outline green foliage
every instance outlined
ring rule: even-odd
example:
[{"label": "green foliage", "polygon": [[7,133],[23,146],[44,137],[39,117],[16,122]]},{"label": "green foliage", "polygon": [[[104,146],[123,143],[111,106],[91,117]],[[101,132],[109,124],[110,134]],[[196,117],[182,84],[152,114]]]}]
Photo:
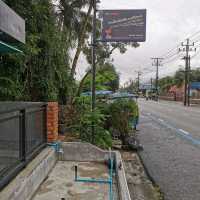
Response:
[{"label": "green foliage", "polygon": [[120,133],[122,142],[125,144],[125,139],[131,131],[132,127],[133,120],[137,117],[139,117],[139,113],[138,106],[135,101],[131,100],[125,99],[114,100],[111,104],[104,101],[97,99],[97,107],[93,114],[90,109],[91,103],[91,97],[80,96],[82,97],[76,98],[76,108],[78,115],[75,122],[74,122],[76,130],[79,134],[80,138],[84,141],[91,142],[92,138],[92,126],[94,123],[95,131],[95,138],[94,140],[95,144],[103,148],[107,148],[112,146],[112,140],[111,135],[109,131],[116,130]]},{"label": "green foliage", "polygon": [[166,77],[165,77],[159,80],[159,85],[161,93],[166,93],[170,88],[172,86],[175,84],[175,79],[174,81],[173,77],[168,76]]},{"label": "green foliage", "polygon": [[116,130],[120,133],[122,142],[125,143],[125,138],[129,133],[132,127],[130,122],[136,117],[139,117],[139,113],[137,104],[132,100],[122,99],[118,99],[120,100],[116,100],[112,103],[111,104],[109,109],[110,117],[110,124],[112,128]]},{"label": "green foliage", "polygon": [[107,117],[102,111],[98,105],[94,112],[92,112],[90,108],[91,106],[91,98],[89,97],[82,97],[84,96],[76,98],[76,103],[77,117],[75,122],[75,126],[76,132],[77,130],[82,141],[91,142],[92,142],[92,126],[94,126],[95,131],[94,140],[94,144],[102,148],[108,148],[112,146],[112,140],[111,135],[108,130],[107,131],[104,127]]},{"label": "green foliage", "polygon": [[182,85],[185,79],[184,71],[180,69],[177,71],[176,71],[175,75],[171,78],[175,80],[174,81],[175,85],[180,86]]},{"label": "green foliage", "polygon": [[195,69],[197,70],[192,70],[191,73],[191,77],[190,77],[193,82],[200,82],[200,68]]},{"label": "green foliage", "polygon": [[[115,69],[114,65],[113,65],[109,63],[105,63],[104,65],[99,66],[97,71],[96,78],[96,90],[110,90],[114,92],[119,88],[119,76]],[[83,91],[89,91],[91,87],[91,82],[92,76],[91,74],[85,79],[83,87]]]},{"label": "green foliage", "polygon": [[[168,76],[160,79],[159,81],[159,85],[161,92],[162,93],[167,93],[171,86],[176,85],[179,87],[184,83],[185,77],[185,72],[181,69],[180,69],[177,71],[176,72],[174,76]],[[192,82],[196,82],[200,81],[200,68],[196,68],[198,69],[191,70],[190,77],[190,81]]]},{"label": "green foliage", "polygon": [[[72,101],[73,98],[76,94],[77,85],[73,78],[75,73],[76,63],[74,60],[78,60],[81,51],[85,54],[89,64],[91,64],[91,47],[88,43],[88,39],[91,32],[91,19],[92,1],[88,0],[59,0],[55,7],[52,0],[6,0],[4,1],[26,21],[26,44],[21,47],[24,54],[0,55],[0,100],[53,101],[59,101],[60,104],[65,104],[68,99]],[[95,130],[95,134],[94,143],[101,147],[107,148],[112,145],[111,133],[109,133],[107,124],[110,117],[110,105],[102,102],[97,105],[95,112],[91,112],[90,105],[91,101],[90,97],[80,97],[75,100],[76,114],[76,118],[74,122],[76,129],[79,133],[82,140],[90,142],[92,137],[91,133],[91,129],[94,124]],[[97,89],[103,89],[115,91],[119,88],[119,76],[111,62],[110,57],[114,50],[118,49],[121,53],[125,53],[127,49],[125,44],[120,44],[116,43],[111,45],[99,44],[97,50],[97,75],[96,79],[97,85]],[[84,90],[90,91],[91,75],[84,81]],[[70,50],[77,48],[77,54],[76,59],[72,60],[70,56]],[[100,23],[98,21],[97,34],[98,36],[100,32]],[[132,44],[132,46],[137,47],[137,43]],[[74,66],[74,74],[71,72]],[[88,13],[84,11],[88,9]]]},{"label": "green foliage", "polygon": [[11,99],[9,100],[13,100],[17,97],[20,97],[21,95],[20,87],[19,83],[16,83],[11,80],[11,79],[4,77],[0,77],[0,101],[2,101],[6,98],[4,97]]},{"label": "green foliage", "polygon": [[61,102],[66,102],[66,97],[69,93],[69,62],[70,58],[68,53],[70,46],[66,41],[68,40],[68,31],[60,31],[60,26],[59,28],[53,6],[51,0],[38,1],[20,0],[22,1],[14,0],[6,0],[5,2],[26,20],[26,43],[23,48],[24,54],[22,55],[3,55],[0,61],[0,77],[5,78],[11,83],[12,82],[16,84],[8,84],[8,81],[1,81],[0,96],[2,100],[20,100],[43,101],[57,100]]},{"label": "green foliage", "polygon": [[[80,39],[80,35],[82,31],[82,25],[85,19],[86,15],[85,11],[82,9],[84,8],[90,4],[92,2],[89,0],[58,0],[58,9],[57,7],[58,12],[58,16],[61,24],[62,24],[69,30],[70,38],[72,37],[74,41],[75,40]],[[91,27],[90,30],[91,32]]]}]

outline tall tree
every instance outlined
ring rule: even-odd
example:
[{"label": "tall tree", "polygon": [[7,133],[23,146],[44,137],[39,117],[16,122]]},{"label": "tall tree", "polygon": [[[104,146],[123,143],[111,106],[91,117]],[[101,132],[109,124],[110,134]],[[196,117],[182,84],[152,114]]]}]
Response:
[{"label": "tall tree", "polygon": [[[12,98],[8,95],[2,95],[6,93],[13,93],[13,99],[19,99],[37,101],[58,100],[67,93],[69,72],[69,46],[66,42],[65,36],[67,34],[60,32],[51,0],[36,1],[24,0],[19,1],[17,0],[6,0],[5,2],[26,20],[26,43],[23,49],[24,53],[21,55],[3,55],[0,64],[0,77],[4,77],[4,79],[0,78],[2,83],[3,81],[8,90],[4,90],[1,96],[6,100]],[[15,86],[16,94],[13,91],[13,84],[9,84],[7,83],[16,82]]]},{"label": "tall tree", "polygon": [[[78,59],[80,55],[84,44],[86,40],[89,36],[88,33],[92,31],[91,24],[91,14],[93,6],[93,1],[91,0],[60,0],[59,3],[59,15],[62,22],[61,24],[67,28],[70,29],[70,38],[74,38],[76,45],[75,55],[72,61],[71,70],[71,77],[74,78],[75,73],[78,60]],[[83,8],[87,8],[87,9],[86,13]]]}]

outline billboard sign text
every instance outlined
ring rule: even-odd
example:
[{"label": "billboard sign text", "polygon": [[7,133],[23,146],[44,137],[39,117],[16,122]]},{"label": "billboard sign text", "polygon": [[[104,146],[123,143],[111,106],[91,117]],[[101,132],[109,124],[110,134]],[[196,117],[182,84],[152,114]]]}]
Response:
[{"label": "billboard sign text", "polygon": [[146,11],[147,10],[144,9],[140,10],[103,10],[102,13],[103,22],[102,23],[102,36],[101,40],[104,42],[144,42],[146,39]]}]

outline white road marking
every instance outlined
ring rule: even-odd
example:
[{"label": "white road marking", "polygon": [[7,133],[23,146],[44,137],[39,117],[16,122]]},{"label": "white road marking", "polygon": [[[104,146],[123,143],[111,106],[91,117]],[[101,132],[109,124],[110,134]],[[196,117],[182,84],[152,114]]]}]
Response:
[{"label": "white road marking", "polygon": [[162,122],[164,122],[164,120],[160,118],[158,120]]},{"label": "white road marking", "polygon": [[187,135],[190,135],[190,133],[182,129],[180,129],[178,130]]}]

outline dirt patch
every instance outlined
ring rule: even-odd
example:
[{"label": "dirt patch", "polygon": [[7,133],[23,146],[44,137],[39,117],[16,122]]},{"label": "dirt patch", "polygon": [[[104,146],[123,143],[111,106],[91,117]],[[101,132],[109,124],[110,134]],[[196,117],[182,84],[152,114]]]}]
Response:
[{"label": "dirt patch", "polygon": [[102,163],[80,163],[78,166],[78,172],[81,177],[100,178],[108,178],[108,170],[107,166]]},{"label": "dirt patch", "polygon": [[[73,200],[88,199],[88,200],[91,199],[91,200],[94,199],[98,200],[107,199],[108,194],[103,192],[102,194],[102,187],[101,189],[94,191],[92,191],[92,190],[86,193],[78,193],[72,190],[70,190],[69,189],[68,194],[70,197],[68,197],[68,199]],[[104,191],[105,190],[107,189],[105,185]]]},{"label": "dirt patch", "polygon": [[52,189],[47,187],[49,186],[55,181],[51,180],[46,180],[42,186],[40,188],[37,193],[39,195],[41,195],[48,192],[52,191]]},{"label": "dirt patch", "polygon": [[73,183],[69,182],[70,183],[66,183],[66,187],[73,187]]}]

